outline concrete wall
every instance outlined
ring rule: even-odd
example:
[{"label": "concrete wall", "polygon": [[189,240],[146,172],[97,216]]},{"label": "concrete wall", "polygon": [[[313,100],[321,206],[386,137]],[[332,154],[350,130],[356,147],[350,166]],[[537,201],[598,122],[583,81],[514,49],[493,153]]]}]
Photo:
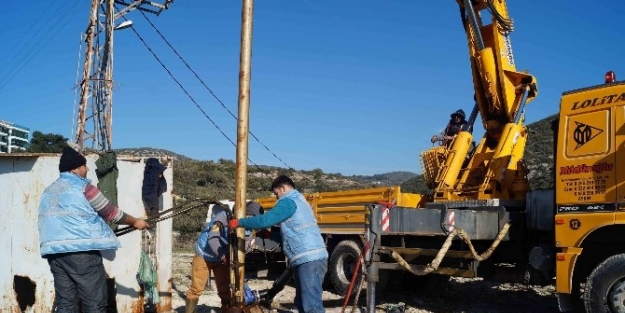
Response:
[{"label": "concrete wall", "polygon": [[[54,299],[53,279],[46,261],[40,257],[37,226],[39,199],[42,191],[58,177],[59,155],[49,154],[31,154],[9,155],[0,155],[0,237],[0,269],[0,312],[50,312]],[[110,278],[114,279],[118,312],[143,312],[143,299],[139,298],[139,286],[136,279],[139,264],[142,238],[142,232],[135,231],[119,237],[122,247],[116,251],[107,251],[103,253],[106,270]],[[145,217],[141,196],[141,189],[143,180],[144,158],[125,158],[119,157],[118,162],[119,173],[118,186],[118,202],[121,209],[134,216]],[[155,253],[159,279],[159,291],[161,302],[158,308],[159,313],[171,311],[172,248],[172,220],[168,219],[157,224],[156,231]],[[168,184],[168,190],[161,198],[161,208],[168,209],[172,207],[173,202],[171,194],[173,177],[172,172],[172,162],[164,173]],[[96,185],[95,162],[98,155],[87,155],[89,171],[88,177]]]}]

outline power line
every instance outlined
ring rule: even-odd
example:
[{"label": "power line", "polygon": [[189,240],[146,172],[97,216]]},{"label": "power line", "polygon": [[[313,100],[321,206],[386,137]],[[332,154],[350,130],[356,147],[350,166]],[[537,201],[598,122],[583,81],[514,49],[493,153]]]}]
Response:
[{"label": "power line", "polygon": [[[62,17],[59,19],[62,19],[64,15],[59,14],[59,10],[67,4],[70,0],[66,0],[65,3],[56,7],[56,11],[48,14],[49,16],[47,20],[42,23],[38,23],[42,18],[45,13],[51,9],[51,6],[46,9],[31,25],[24,35],[23,34],[15,45],[11,48],[7,54],[0,59],[0,61],[6,61],[2,63],[3,67],[0,70],[0,76],[8,76],[1,74],[10,66],[15,66],[17,62],[12,62],[17,56],[23,57],[33,49],[41,40],[34,40],[37,34],[43,33],[44,28],[49,31],[52,28],[46,24],[54,17]],[[27,36],[30,32],[36,25],[40,26],[30,38],[22,45],[21,43]],[[9,57],[13,51],[18,46],[20,47],[19,51],[12,55],[11,60]],[[53,1],[49,3],[53,6]]]},{"label": "power line", "polygon": [[[19,46],[23,47],[21,44],[23,39],[27,36],[37,23],[35,22],[36,23],[32,23],[28,29],[13,46],[5,55],[0,58],[0,60],[6,60],[7,56],[11,55],[11,54],[15,48]],[[41,20],[46,13],[50,11],[51,8],[55,3],[52,1],[49,2],[50,5],[43,11],[39,17],[34,20],[37,21]]]},{"label": "power line", "polygon": [[[170,43],[158,29],[144,13],[140,11],[140,12],[150,25],[158,34],[172,50],[184,64],[194,75],[209,92],[229,114],[237,121],[237,116],[235,116],[217,96],[207,85],[191,67],[185,60]],[[251,136],[278,160],[288,168],[294,170],[280,158],[263,143],[250,131],[249,132]]]},{"label": "power line", "polygon": [[[135,29],[132,25],[131,27],[132,31],[136,34],[139,39],[148,50],[154,57],[157,61],[169,75],[183,91],[195,105],[213,125],[232,145],[236,147],[236,145],[223,131],[216,123],[201,107],[196,101],[176,78],[145,41]],[[254,165],[258,170],[268,175],[268,173],[255,163],[248,157],[248,161]],[[125,20],[127,18],[123,17]]]},{"label": "power line", "polygon": [[[59,26],[53,34],[49,35],[50,31],[56,26],[63,21],[63,18],[59,19],[49,30],[48,34],[43,37],[48,39],[35,51],[34,52],[35,47],[33,46],[29,52],[25,54],[21,60],[26,60],[20,67],[20,62],[16,62],[7,73],[8,78],[3,81],[0,85],[0,90],[2,90],[16,75],[20,73],[23,68],[55,37],[76,15],[80,11],[76,10],[60,27]],[[72,8],[76,8],[76,6],[69,6],[62,16],[66,17]]]}]

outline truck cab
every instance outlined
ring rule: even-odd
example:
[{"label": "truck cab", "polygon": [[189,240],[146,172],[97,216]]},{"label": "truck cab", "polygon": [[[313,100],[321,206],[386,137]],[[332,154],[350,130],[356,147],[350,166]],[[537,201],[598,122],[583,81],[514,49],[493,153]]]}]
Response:
[{"label": "truck cab", "polygon": [[583,306],[587,312],[625,312],[625,235],[625,166],[621,165],[625,159],[625,81],[616,81],[614,72],[608,71],[603,84],[564,92],[561,99],[559,118],[554,122],[555,164],[554,168],[555,186],[555,245],[556,289],[561,310],[567,310]]}]

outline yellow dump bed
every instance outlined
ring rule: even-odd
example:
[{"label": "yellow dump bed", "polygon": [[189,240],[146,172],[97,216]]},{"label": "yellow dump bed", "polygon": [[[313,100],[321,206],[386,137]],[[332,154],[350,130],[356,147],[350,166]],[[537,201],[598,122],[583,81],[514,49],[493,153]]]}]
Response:
[{"label": "yellow dump bed", "polygon": [[[384,187],[332,192],[308,193],[304,195],[313,210],[322,232],[327,234],[350,233],[364,233],[365,210],[365,206],[370,204],[379,202],[390,203],[402,207],[416,207],[423,199],[422,195],[406,193],[402,193],[399,186],[394,186],[390,187]],[[266,198],[260,198],[256,200],[267,210],[274,207],[276,200],[273,196]]]}]

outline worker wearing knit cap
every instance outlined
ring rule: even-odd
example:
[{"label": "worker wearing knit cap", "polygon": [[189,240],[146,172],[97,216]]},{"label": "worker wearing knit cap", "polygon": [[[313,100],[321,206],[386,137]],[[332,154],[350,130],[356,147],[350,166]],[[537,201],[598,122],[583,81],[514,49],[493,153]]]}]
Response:
[{"label": "worker wearing knit cap", "polygon": [[107,221],[131,226],[138,229],[145,229],[150,226],[144,220],[133,217],[111,204],[101,191],[86,178],[88,170],[86,157],[70,147],[65,147],[61,156],[59,164],[60,177],[42,192],[39,206],[38,227],[41,256],[48,261],[54,280],[56,308],[58,312],[78,312],[78,302],[81,301],[85,312],[106,312],[108,299],[106,277],[100,250],[114,250],[120,247],[119,241],[108,225]]},{"label": "worker wearing knit cap", "polygon": [[[217,212],[208,223],[205,224],[195,243],[195,253],[192,262],[191,279],[191,283],[186,293],[185,313],[193,313],[197,311],[197,307],[200,295],[204,292],[204,287],[208,281],[209,271],[213,272],[217,289],[217,293],[221,301],[221,306],[222,312],[228,308],[231,300],[229,262],[229,240],[228,219],[231,214],[230,209],[227,205],[215,205],[212,212]],[[246,216],[252,217],[263,214],[263,209],[259,203],[252,201],[246,202]],[[251,231],[246,231],[246,252],[252,249],[254,240]]]},{"label": "worker wearing knit cap", "polygon": [[249,201],[246,205],[246,215],[249,216],[256,216],[264,213],[264,211],[261,205],[257,202],[253,201]]},{"label": "worker wearing knit cap", "polygon": [[64,148],[63,153],[60,159],[59,168],[60,173],[67,172],[80,167],[86,165],[87,161],[85,157],[75,150],[68,146]]}]

